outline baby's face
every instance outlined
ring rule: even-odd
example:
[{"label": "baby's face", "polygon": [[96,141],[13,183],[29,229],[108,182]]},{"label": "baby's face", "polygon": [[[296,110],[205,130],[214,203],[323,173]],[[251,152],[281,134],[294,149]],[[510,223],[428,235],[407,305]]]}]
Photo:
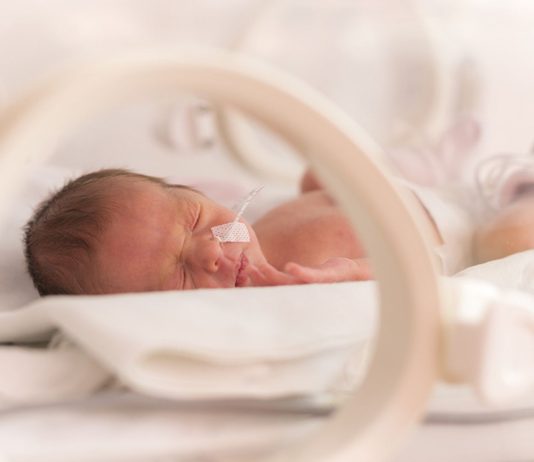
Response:
[{"label": "baby's face", "polygon": [[247,224],[251,241],[244,243],[238,242],[222,243],[213,236],[211,228],[232,221],[235,217],[235,213],[221,206],[197,192],[181,188],[166,188],[147,182],[137,182],[127,186],[119,198],[124,207],[114,218],[101,237],[97,252],[95,273],[91,277],[95,285],[90,292],[101,293],[131,292],[163,290],[179,290],[199,288],[224,288],[251,285],[249,274],[266,262],[253,229]]}]

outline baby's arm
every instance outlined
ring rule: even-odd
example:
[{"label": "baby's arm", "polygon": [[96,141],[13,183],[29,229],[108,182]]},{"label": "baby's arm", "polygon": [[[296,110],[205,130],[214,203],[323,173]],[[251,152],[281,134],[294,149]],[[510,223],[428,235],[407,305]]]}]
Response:
[{"label": "baby's arm", "polygon": [[369,280],[374,279],[368,258],[363,258],[353,259],[342,257],[333,257],[317,267],[307,267],[293,262],[287,263],[284,269],[286,273],[292,276],[302,283],[322,283]]}]

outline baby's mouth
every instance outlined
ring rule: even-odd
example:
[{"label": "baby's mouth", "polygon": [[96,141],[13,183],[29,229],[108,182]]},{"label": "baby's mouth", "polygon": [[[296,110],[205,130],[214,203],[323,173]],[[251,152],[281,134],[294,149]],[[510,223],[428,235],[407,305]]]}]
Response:
[{"label": "baby's mouth", "polygon": [[244,271],[248,264],[249,263],[247,257],[242,252],[239,262],[236,273],[235,287],[240,287],[244,285],[247,279],[245,274]]}]

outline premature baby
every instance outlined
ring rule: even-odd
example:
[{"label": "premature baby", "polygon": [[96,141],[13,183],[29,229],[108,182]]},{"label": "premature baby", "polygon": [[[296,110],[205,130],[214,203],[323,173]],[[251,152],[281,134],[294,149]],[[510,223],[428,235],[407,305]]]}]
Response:
[{"label": "premature baby", "polygon": [[[160,179],[113,168],[88,174],[69,183],[42,204],[26,227],[25,248],[29,272],[40,294],[94,294],[221,287],[256,286],[338,281],[370,278],[369,268],[361,246],[345,218],[327,195],[321,190],[311,190],[269,212],[252,226],[246,223],[250,238],[249,242],[221,242],[214,234],[212,228],[232,221],[236,214],[189,187],[168,184]],[[329,233],[323,233],[328,224]]]},{"label": "premature baby", "polygon": [[[28,269],[35,285],[41,295],[58,294],[98,294],[203,288],[220,288],[363,280],[372,278],[370,267],[361,244],[348,221],[332,200],[309,173],[304,177],[300,196],[273,209],[251,226],[243,221],[249,233],[248,242],[224,242],[214,232],[214,227],[233,222],[236,214],[189,187],[169,184],[158,178],[116,169],[107,169],[87,174],[70,182],[40,205],[25,229],[25,250]],[[439,232],[434,226],[437,246],[441,239]],[[483,242],[491,247],[494,242]]]}]

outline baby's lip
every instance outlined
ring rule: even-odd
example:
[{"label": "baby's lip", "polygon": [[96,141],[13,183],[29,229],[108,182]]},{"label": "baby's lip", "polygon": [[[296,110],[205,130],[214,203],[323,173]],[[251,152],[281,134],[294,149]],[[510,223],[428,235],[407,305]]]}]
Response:
[{"label": "baby's lip", "polygon": [[242,253],[238,262],[237,269],[236,267],[236,272],[235,287],[239,287],[243,286],[246,281],[246,276],[244,273],[245,268],[247,267],[249,262],[247,258],[244,253]]}]

